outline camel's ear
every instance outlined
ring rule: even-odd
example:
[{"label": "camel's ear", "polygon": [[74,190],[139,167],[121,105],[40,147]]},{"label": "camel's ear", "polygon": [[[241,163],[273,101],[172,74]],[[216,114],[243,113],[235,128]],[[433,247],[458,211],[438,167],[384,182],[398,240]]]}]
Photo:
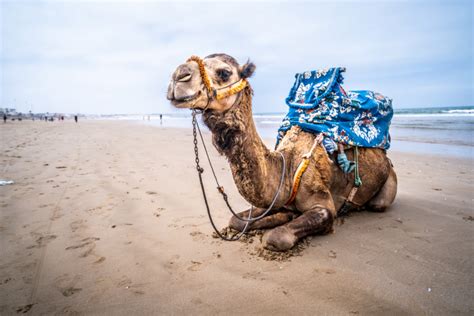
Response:
[{"label": "camel's ear", "polygon": [[247,61],[247,63],[240,67],[240,72],[241,78],[245,79],[251,77],[253,74],[256,68],[255,64],[249,61]]}]

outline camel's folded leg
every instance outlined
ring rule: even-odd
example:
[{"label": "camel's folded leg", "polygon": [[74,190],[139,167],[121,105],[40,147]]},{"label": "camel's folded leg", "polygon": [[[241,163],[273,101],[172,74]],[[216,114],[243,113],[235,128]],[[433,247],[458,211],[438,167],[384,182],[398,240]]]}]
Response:
[{"label": "camel's folded leg", "polygon": [[314,234],[324,234],[332,230],[334,218],[333,214],[327,209],[318,207],[312,210],[307,211],[297,218],[286,224],[273,229],[265,233],[262,240],[264,248],[275,251],[285,251],[291,249],[298,241],[300,239],[306,236]]},{"label": "camel's folded leg", "polygon": [[395,172],[392,167],[388,178],[379,192],[368,202],[366,206],[368,211],[379,212],[383,212],[386,208],[392,204],[396,196],[397,192],[397,177]]},{"label": "camel's folded leg", "polygon": [[[256,221],[250,223],[249,230],[259,229],[263,229],[272,228],[277,226],[282,225],[292,220],[297,216],[293,213],[288,211],[282,212],[284,211],[278,212],[280,211],[271,210],[268,215],[263,218]],[[229,227],[236,230],[241,231],[244,229],[246,222],[239,219],[234,215],[230,220]],[[252,212],[252,218],[257,217],[261,215],[265,212],[265,209],[259,208],[254,208]],[[249,210],[247,210],[237,214],[242,218],[248,218]]]}]

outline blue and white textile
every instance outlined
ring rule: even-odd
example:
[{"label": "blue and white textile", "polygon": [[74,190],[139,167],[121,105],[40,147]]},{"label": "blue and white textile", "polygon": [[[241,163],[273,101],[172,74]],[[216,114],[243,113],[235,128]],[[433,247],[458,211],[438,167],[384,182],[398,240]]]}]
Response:
[{"label": "blue and white textile", "polygon": [[324,70],[310,71],[296,74],[296,80],[286,100],[289,110],[279,129],[277,143],[282,139],[286,132],[294,125],[298,125],[305,131],[315,133],[321,133],[337,142],[352,146],[379,148],[388,149],[390,144],[389,126],[393,115],[392,100],[380,94],[365,90],[345,92],[342,86],[344,68],[332,68]]}]

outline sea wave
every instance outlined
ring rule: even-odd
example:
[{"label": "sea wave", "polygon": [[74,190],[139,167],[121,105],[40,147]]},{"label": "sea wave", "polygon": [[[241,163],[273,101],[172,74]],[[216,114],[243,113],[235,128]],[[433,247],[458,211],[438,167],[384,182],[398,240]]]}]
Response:
[{"label": "sea wave", "polygon": [[474,114],[474,109],[452,109],[454,110],[450,110],[442,111],[443,113],[456,114]]}]

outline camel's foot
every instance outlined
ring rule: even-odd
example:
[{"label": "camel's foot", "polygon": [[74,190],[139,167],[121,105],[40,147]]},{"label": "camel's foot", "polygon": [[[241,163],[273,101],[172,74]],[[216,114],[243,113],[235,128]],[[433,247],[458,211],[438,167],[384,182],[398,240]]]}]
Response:
[{"label": "camel's foot", "polygon": [[331,231],[334,220],[334,216],[329,210],[317,207],[313,210],[305,212],[297,218],[282,226],[277,227],[272,230],[265,233],[262,240],[264,248],[274,251],[285,251],[294,247],[298,241],[300,239],[309,235],[318,234],[324,234]]},{"label": "camel's foot", "polygon": [[281,226],[268,231],[263,235],[262,242],[264,248],[269,250],[276,251],[285,251],[290,249],[294,247],[298,241],[298,237],[290,231],[289,227]]}]

